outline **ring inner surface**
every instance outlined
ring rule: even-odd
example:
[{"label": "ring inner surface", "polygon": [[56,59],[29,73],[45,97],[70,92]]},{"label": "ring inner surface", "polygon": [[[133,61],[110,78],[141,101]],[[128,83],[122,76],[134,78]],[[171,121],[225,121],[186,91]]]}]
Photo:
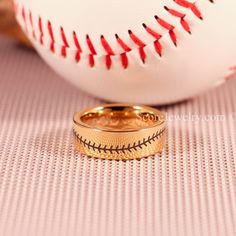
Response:
[{"label": "ring inner surface", "polygon": [[163,120],[161,116],[153,112],[144,110],[138,107],[137,108],[131,107],[125,107],[119,106],[121,107],[102,108],[98,109],[94,111],[88,112],[79,119],[87,126],[103,130],[110,131],[134,131],[153,126],[160,124]]}]

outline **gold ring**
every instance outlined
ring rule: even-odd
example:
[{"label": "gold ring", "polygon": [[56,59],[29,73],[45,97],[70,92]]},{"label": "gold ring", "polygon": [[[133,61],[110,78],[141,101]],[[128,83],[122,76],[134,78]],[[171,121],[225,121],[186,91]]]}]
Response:
[{"label": "gold ring", "polygon": [[154,155],[161,152],[164,146],[166,125],[164,114],[157,110],[156,109],[144,106],[138,106],[126,104],[108,104],[110,105],[105,105],[75,113],[74,118],[73,131],[75,139],[75,148],[82,154],[97,158],[113,160],[125,160],[138,159]]}]

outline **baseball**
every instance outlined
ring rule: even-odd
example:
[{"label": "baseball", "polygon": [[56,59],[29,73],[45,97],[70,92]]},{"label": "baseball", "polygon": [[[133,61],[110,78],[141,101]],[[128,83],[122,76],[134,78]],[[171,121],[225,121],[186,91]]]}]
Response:
[{"label": "baseball", "polygon": [[187,99],[222,84],[232,76],[236,67],[236,16],[235,12],[236,6],[236,0],[116,0],[15,0],[14,6],[18,22],[42,57],[57,73],[83,90],[101,99],[116,102],[126,102],[156,105],[167,104]]}]

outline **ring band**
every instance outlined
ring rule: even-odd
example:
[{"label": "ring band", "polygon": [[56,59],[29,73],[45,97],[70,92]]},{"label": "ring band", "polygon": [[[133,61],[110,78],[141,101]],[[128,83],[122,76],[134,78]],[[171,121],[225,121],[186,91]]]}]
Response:
[{"label": "ring band", "polygon": [[82,154],[97,158],[113,160],[125,160],[138,159],[154,155],[161,152],[164,146],[166,125],[164,114],[157,110],[156,109],[144,106],[136,106],[125,104],[108,104],[110,105],[105,105],[75,113],[73,121],[73,131],[75,139],[75,148]]}]

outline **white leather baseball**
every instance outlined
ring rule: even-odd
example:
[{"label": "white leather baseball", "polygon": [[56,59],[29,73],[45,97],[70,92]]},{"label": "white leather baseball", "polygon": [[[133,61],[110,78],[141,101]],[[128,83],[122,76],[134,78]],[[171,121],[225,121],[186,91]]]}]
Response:
[{"label": "white leather baseball", "polygon": [[15,10],[18,21],[31,40],[38,52],[51,67],[65,78],[85,91],[98,97],[106,100],[118,102],[132,102],[146,104],[165,104],[180,101],[198,94],[224,82],[232,72],[236,63],[236,29],[235,25],[236,19],[236,0],[171,0],[59,0],[15,0]]}]

